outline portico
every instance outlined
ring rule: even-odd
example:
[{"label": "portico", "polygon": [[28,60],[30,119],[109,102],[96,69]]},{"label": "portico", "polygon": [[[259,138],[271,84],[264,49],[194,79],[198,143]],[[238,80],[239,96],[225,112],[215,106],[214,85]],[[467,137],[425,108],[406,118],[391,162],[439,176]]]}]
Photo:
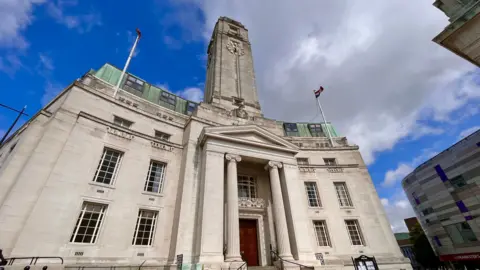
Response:
[{"label": "portico", "polygon": [[[200,137],[203,158],[200,193],[202,209],[198,224],[201,228],[201,235],[198,253],[198,261],[204,263],[235,262],[242,261],[240,246],[240,219],[257,219],[257,232],[263,231],[263,234],[258,233],[259,265],[267,265],[267,247],[272,245],[275,251],[284,259],[314,262],[313,252],[308,237],[307,214],[303,207],[296,207],[298,198],[303,196],[302,187],[298,181],[296,161],[294,157],[298,150],[296,146],[285,140],[257,126],[206,127]],[[258,198],[247,198],[248,191],[242,189],[239,197],[239,167],[244,170],[250,167],[263,168],[263,178],[257,184],[268,188],[268,192],[263,191]],[[260,201],[265,202],[262,206],[247,207],[245,201],[253,203]]]}]

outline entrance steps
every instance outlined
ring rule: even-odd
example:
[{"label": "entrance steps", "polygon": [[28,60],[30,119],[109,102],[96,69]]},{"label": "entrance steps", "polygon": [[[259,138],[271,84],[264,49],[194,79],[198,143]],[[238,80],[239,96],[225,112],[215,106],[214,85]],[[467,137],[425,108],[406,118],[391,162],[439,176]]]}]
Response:
[{"label": "entrance steps", "polygon": [[248,266],[248,270],[276,270],[278,269],[274,266]]}]

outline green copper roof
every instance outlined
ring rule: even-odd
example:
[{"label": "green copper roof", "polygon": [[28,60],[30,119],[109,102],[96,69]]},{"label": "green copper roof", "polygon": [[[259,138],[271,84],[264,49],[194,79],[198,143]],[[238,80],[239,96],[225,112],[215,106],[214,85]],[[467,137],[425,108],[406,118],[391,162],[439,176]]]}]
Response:
[{"label": "green copper roof", "polygon": [[[130,93],[143,98],[153,103],[155,103],[161,106],[183,114],[191,114],[192,111],[198,104],[194,102],[186,100],[172,93],[148,83],[139,77],[130,73],[126,73],[120,85],[122,89]],[[93,75],[113,85],[116,85],[121,75],[121,70],[107,63],[98,70],[96,71],[90,71]],[[125,84],[129,76],[133,77],[143,83],[141,90],[137,90]],[[166,96],[161,96],[164,91]],[[169,95],[171,98],[167,99]]]},{"label": "green copper roof", "polygon": [[394,234],[396,239],[397,240],[408,240],[410,237],[409,233],[396,233]]}]

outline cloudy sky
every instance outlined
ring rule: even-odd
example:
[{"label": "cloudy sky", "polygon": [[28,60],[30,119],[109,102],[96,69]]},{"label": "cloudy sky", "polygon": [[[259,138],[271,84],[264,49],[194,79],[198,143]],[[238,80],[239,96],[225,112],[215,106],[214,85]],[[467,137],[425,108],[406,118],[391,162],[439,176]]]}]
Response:
[{"label": "cloudy sky", "polygon": [[[1,103],[17,108],[28,105],[27,112],[32,115],[64,87],[92,68],[96,69],[106,62],[122,67],[134,38],[134,28],[139,27],[144,33],[129,71],[152,83],[159,85],[190,99],[201,100],[205,75],[205,50],[215,22],[219,16],[228,16],[241,22],[248,28],[253,50],[258,89],[262,107],[267,117],[289,121],[320,121],[311,91],[321,85],[326,89],[321,98],[326,115],[340,133],[359,146],[395,231],[404,231],[403,218],[412,216],[413,212],[400,186],[401,179],[419,164],[480,127],[480,73],[477,68],[431,41],[448,23],[447,17],[432,5],[433,0],[406,1],[394,0],[370,0],[367,6],[363,1],[283,0],[163,0],[137,1],[133,4],[114,0],[97,1],[55,0],[0,0],[0,79]],[[16,114],[0,108],[0,133],[4,132]]]}]

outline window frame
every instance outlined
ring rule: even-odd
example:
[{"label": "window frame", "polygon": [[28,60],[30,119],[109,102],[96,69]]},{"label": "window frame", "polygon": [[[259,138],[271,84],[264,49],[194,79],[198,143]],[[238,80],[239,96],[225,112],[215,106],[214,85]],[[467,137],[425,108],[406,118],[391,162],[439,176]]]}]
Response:
[{"label": "window frame", "polygon": [[[467,181],[464,178],[462,174],[459,175],[449,179],[449,181],[451,185],[454,189],[459,189],[468,185]],[[463,185],[458,186],[461,182]]]},{"label": "window frame", "polygon": [[[350,194],[349,195],[349,190],[346,182],[334,182],[334,187],[336,192],[337,198],[340,208],[354,208],[354,206],[352,198]],[[339,195],[339,190],[337,189],[337,185],[340,185],[344,187],[345,195],[346,195],[345,198],[347,199],[348,205],[343,205],[340,194]]]},{"label": "window frame", "polygon": [[195,111],[198,106],[199,105],[195,103],[190,101],[187,101],[186,111],[187,115],[192,115],[194,111]]},{"label": "window frame", "polygon": [[[130,129],[134,122],[118,116],[116,115],[114,115],[113,123],[115,126],[124,127],[122,128]],[[123,125],[126,124],[128,125]],[[118,123],[119,122],[121,123]]]},{"label": "window frame", "polygon": [[[108,204],[89,201],[83,201],[80,210],[79,214],[76,219],[74,227],[70,237],[69,244],[96,244],[99,237],[105,221],[106,215],[107,210],[108,212]],[[100,212],[96,212],[90,211],[90,214],[94,213],[99,214],[98,218],[95,222],[95,226],[92,228],[94,229],[89,242],[76,242],[75,240],[79,235],[78,233],[80,229],[81,225],[84,220],[88,205],[95,206],[101,206]],[[85,233],[83,235],[83,241],[87,235],[87,229],[85,229]],[[88,223],[86,228],[89,228]],[[90,217],[88,221],[92,220]]]},{"label": "window frame", "polygon": [[[329,234],[328,226],[326,220],[313,220],[312,222],[315,235],[316,239],[317,246],[324,247],[332,247],[332,242],[330,237]],[[323,237],[325,238],[326,243],[321,243],[319,236],[319,232],[323,234]],[[320,228],[321,229],[316,223],[318,223],[322,225],[324,230],[323,233],[321,232]],[[319,230],[316,229],[318,228]],[[322,241],[323,242],[324,238]]]},{"label": "window frame", "polygon": [[145,82],[129,74],[128,75],[124,83],[124,86],[128,86],[128,87],[140,92],[143,93],[145,84]]},{"label": "window frame", "polygon": [[301,157],[300,158],[296,158],[297,164],[298,165],[302,166],[306,166],[310,165],[309,158],[305,158]]},{"label": "window frame", "polygon": [[311,135],[313,136],[311,137],[324,137],[323,126],[322,128],[321,124],[309,124],[307,125]]},{"label": "window frame", "polygon": [[[255,177],[249,175],[241,174],[237,174],[237,182],[238,198],[249,199],[254,199],[258,198],[257,182]],[[240,190],[241,192],[241,185],[243,185],[247,188],[248,192],[248,197],[241,197]],[[246,178],[246,180],[250,183],[241,183],[240,178],[242,178],[242,177]]]},{"label": "window frame", "polygon": [[[314,181],[305,181],[304,183],[305,191],[307,198],[308,207],[311,208],[321,208],[323,207],[321,199],[319,193],[318,187],[316,182]],[[309,196],[311,191],[314,195],[315,193],[315,198],[312,198]],[[314,188],[313,192],[312,190],[309,190],[309,186],[307,185],[311,185],[313,186],[310,186]],[[315,201],[316,205],[312,205],[311,203]]]},{"label": "window frame", "polygon": [[338,164],[336,158],[323,158],[324,164],[327,166],[337,166]]},{"label": "window frame", "polygon": [[[124,152],[110,147],[105,146],[104,148],[103,146],[102,154],[98,163],[92,182],[96,182],[94,183],[99,184],[110,186],[114,186],[115,183],[117,178],[119,169],[123,160]],[[115,153],[115,152],[119,154],[113,171],[109,183],[106,183],[102,181],[97,181],[101,172],[100,168],[103,167],[106,155],[107,155],[107,151],[111,151]],[[105,175],[103,178],[104,180],[107,173],[109,171],[105,171]],[[108,163],[112,163],[110,159]]]},{"label": "window frame", "polygon": [[286,136],[293,137],[298,137],[299,135],[298,127],[297,123],[285,123],[284,121],[283,125],[284,131]]},{"label": "window frame", "polygon": [[[148,169],[145,181],[144,190],[142,191],[155,194],[163,194],[164,189],[166,180],[166,172],[168,163],[160,161],[152,159],[151,158],[149,165],[149,169]],[[157,192],[153,191],[153,187],[151,191],[147,190],[149,182],[155,183],[155,181],[150,181],[151,177],[152,167],[153,164],[159,164],[163,165],[163,167],[162,172],[160,177],[161,177],[158,190]]]},{"label": "window frame", "polygon": [[175,107],[177,102],[177,96],[173,94],[168,92],[169,91],[162,91],[160,95],[159,99],[164,102]]},{"label": "window frame", "polygon": [[[460,222],[447,225],[443,226],[449,237],[454,245],[459,245],[467,243],[477,242],[479,241],[472,229],[470,225],[467,221],[462,221],[464,222]],[[462,230],[467,230],[463,228],[459,228],[459,226],[461,226],[464,225],[468,226],[471,234],[477,240],[471,240],[466,237],[469,237],[462,234]],[[454,241],[454,237],[452,237],[452,231],[448,228],[454,228],[462,239],[463,242]]]},{"label": "window frame", "polygon": [[[361,228],[360,223],[358,219],[346,219],[345,218],[344,223],[346,227],[347,233],[349,237],[351,245],[354,246],[366,246],[366,242]],[[351,232],[349,228],[348,222],[354,222],[354,223],[356,229],[356,233],[358,234],[358,239],[360,240],[360,244],[355,244],[352,237]]]},{"label": "window frame", "polygon": [[[171,137],[171,134],[166,133],[158,130],[154,130],[154,137],[160,140],[165,141],[169,141]],[[166,139],[163,139],[163,137],[166,137]]]},{"label": "window frame", "polygon": [[[159,211],[157,210],[145,209],[141,208],[138,212],[133,235],[132,240],[132,246],[146,247],[153,246],[156,231],[158,222],[158,217]],[[143,244],[137,244],[137,242],[140,230],[138,229],[142,226],[141,221],[142,217],[143,218],[141,214],[145,213],[149,213],[153,213],[154,217],[149,219],[153,220],[152,221],[151,225],[150,223],[151,228],[147,239],[148,243],[147,245]],[[140,237],[144,240],[146,238]],[[149,232],[147,231],[141,231],[144,232]]]}]

